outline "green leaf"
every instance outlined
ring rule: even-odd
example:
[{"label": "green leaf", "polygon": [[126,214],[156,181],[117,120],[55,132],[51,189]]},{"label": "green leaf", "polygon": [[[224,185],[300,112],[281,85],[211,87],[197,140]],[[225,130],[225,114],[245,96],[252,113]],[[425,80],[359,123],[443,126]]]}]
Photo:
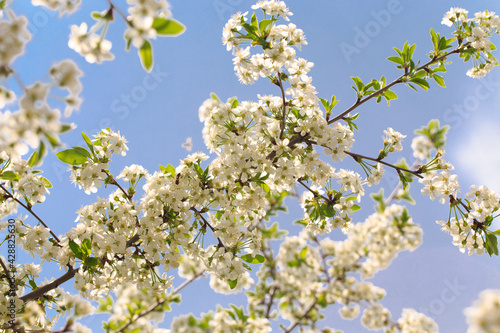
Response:
[{"label": "green leaf", "polygon": [[102,19],[103,18],[100,12],[96,11],[95,11],[91,13],[91,17],[95,19],[96,20]]},{"label": "green leaf", "polygon": [[58,147],[60,143],[57,137],[52,134],[45,132],[44,135],[46,137],[50,144],[52,148],[54,148]]},{"label": "green leaf", "polygon": [[151,71],[153,64],[153,56],[151,43],[147,40],[145,40],[143,44],[139,50],[139,54],[143,68],[149,73]]},{"label": "green leaf", "polygon": [[38,149],[38,161],[41,161],[46,154],[47,152],[46,146],[44,142],[45,141],[40,141],[40,145]]},{"label": "green leaf", "polygon": [[430,31],[432,43],[433,43],[435,51],[436,50],[438,50],[438,46],[439,38],[438,36],[432,28],[431,27]]},{"label": "green leaf", "polygon": [[85,142],[94,156],[95,156],[93,145],[93,144],[90,138],[83,132],[81,132],[81,134]]},{"label": "green leaf", "polygon": [[170,173],[174,178],[176,176],[176,172],[175,167],[171,166],[173,165],[168,164],[166,168],[166,172]]},{"label": "green leaf", "polygon": [[361,209],[361,207],[359,205],[355,204],[350,208],[354,211],[357,211]]},{"label": "green leaf", "polygon": [[33,290],[38,289],[37,285],[36,285],[35,281],[30,279],[29,281],[29,285],[31,286]]},{"label": "green leaf", "polygon": [[220,103],[221,101],[219,97],[214,93],[212,93],[214,92],[210,93],[210,97],[216,101]]},{"label": "green leaf", "polygon": [[326,112],[330,112],[331,111],[331,107],[329,103],[326,99],[320,98],[320,100],[322,104],[326,111]]},{"label": "green leaf", "polygon": [[433,77],[433,78],[436,82],[436,83],[442,87],[446,87],[445,84],[443,77],[442,77],[438,75],[434,74]]},{"label": "green leaf", "polygon": [[79,154],[86,157],[87,158],[91,158],[92,156],[89,152],[89,151],[82,147],[80,147],[76,146],[78,147],[73,147],[73,150]]},{"label": "green leaf", "polygon": [[186,29],[184,25],[178,21],[174,19],[168,19],[160,17],[156,17],[153,22],[152,28],[156,30],[157,34],[161,36],[167,36],[174,37],[184,33],[185,29]]},{"label": "green leaf", "polygon": [[299,257],[303,260],[305,260],[307,253],[308,249],[309,248],[305,247],[299,252]]},{"label": "green leaf", "polygon": [[8,170],[3,172],[0,175],[0,179],[11,180],[17,181],[17,180],[21,179],[21,177],[12,171]]},{"label": "green leaf", "polygon": [[233,280],[229,280],[228,278],[228,283],[230,287],[230,289],[234,289],[236,286],[238,282],[238,279]]},{"label": "green leaf", "polygon": [[251,25],[256,29],[254,30],[258,30],[259,28],[258,20],[257,20],[255,12],[254,12],[251,17]]},{"label": "green leaf", "polygon": [[41,180],[43,184],[46,188],[52,188],[52,184],[51,183],[48,179],[44,177],[40,177]]},{"label": "green leaf", "polygon": [[57,153],[56,155],[58,159],[65,163],[73,165],[80,165],[86,162],[87,162],[88,158],[84,155],[80,154],[79,152],[72,148],[73,149],[68,149]]},{"label": "green leaf", "polygon": [[331,218],[335,215],[335,211],[332,205],[324,204],[323,204],[321,208],[322,208],[323,215],[326,217]]},{"label": "green leaf", "polygon": [[430,86],[429,87],[429,83],[424,79],[418,78],[413,78],[409,81],[418,85],[425,90],[428,90]]},{"label": "green leaf", "polygon": [[394,100],[397,99],[397,95],[392,91],[390,90],[386,90],[383,94],[387,101],[387,104],[390,105],[390,100]]},{"label": "green leaf", "polygon": [[492,234],[494,234],[498,236],[500,236],[500,229],[498,229],[492,232]]},{"label": "green leaf", "polygon": [[59,128],[59,133],[62,134],[67,132],[73,129],[74,127],[70,124],[63,123],[61,126],[60,130]]},{"label": "green leaf", "polygon": [[200,178],[203,178],[203,171],[201,167],[197,164],[194,164],[194,168],[197,174]]},{"label": "green leaf", "polygon": [[82,243],[81,247],[82,253],[84,256],[85,257],[89,257],[91,253],[91,243],[90,239],[87,238],[83,240]]},{"label": "green leaf", "polygon": [[254,256],[253,256],[250,254],[245,254],[240,257],[240,258],[245,261],[251,264],[255,264],[264,263],[266,260],[267,259],[263,256],[258,254]]},{"label": "green leaf", "polygon": [[411,59],[413,55],[414,51],[416,47],[416,44],[413,44],[409,49],[408,55],[408,59]]},{"label": "green leaf", "polygon": [[247,264],[246,263],[242,263],[243,267],[245,267],[247,270],[252,271],[251,267]]},{"label": "green leaf", "polygon": [[239,106],[239,102],[236,98],[232,100],[231,104],[231,108],[235,108]]},{"label": "green leaf", "polygon": [[259,24],[259,29],[261,33],[262,34],[271,23],[275,22],[275,20],[269,19],[265,19],[267,20],[262,20]]},{"label": "green leaf", "polygon": [[486,240],[485,244],[487,251],[490,256],[494,255],[493,254],[498,256],[499,255],[498,244],[497,236],[495,234],[486,232]]},{"label": "green leaf", "polygon": [[90,267],[96,266],[100,261],[99,260],[97,257],[89,257],[84,260],[84,265]]},{"label": "green leaf", "polygon": [[82,251],[80,247],[77,243],[72,240],[69,240],[68,244],[70,248],[75,255],[78,259],[83,259]]},{"label": "green leaf", "polygon": [[33,167],[38,161],[38,152],[36,151],[34,151],[30,157],[28,161],[28,165],[31,167]]},{"label": "green leaf", "polygon": [[129,36],[125,37],[126,43],[126,51],[129,51],[130,50],[131,42],[132,41],[131,37],[127,37]]}]

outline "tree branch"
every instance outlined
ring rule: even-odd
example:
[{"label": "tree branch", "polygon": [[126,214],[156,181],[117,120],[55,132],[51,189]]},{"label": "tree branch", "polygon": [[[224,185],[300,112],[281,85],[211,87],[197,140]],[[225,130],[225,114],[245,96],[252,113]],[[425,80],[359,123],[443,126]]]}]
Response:
[{"label": "tree branch", "polygon": [[61,243],[59,239],[51,229],[45,223],[32,209],[32,208],[26,205],[22,202],[16,198],[3,186],[5,184],[0,184],[0,188],[7,194],[7,196],[15,201],[19,204],[35,217],[44,227],[48,229],[50,233],[54,238],[58,244]]},{"label": "tree branch", "polygon": [[419,172],[396,166],[378,159],[373,158],[350,152],[349,151],[345,151],[343,152],[353,157],[357,162],[357,158],[365,159],[377,162],[390,167],[396,170],[403,171],[410,173],[420,178],[424,178],[421,176]]},{"label": "tree branch", "polygon": [[[407,72],[384,87],[365,97],[356,101],[353,105],[343,112],[334,118],[328,121],[328,125],[329,125],[341,119],[358,107],[373,98],[381,94],[396,84],[405,82],[404,79],[408,76]],[[432,59],[425,64],[414,70],[417,72],[427,67],[444,59],[448,56],[455,53],[459,53],[461,49],[468,45],[469,43],[461,45],[453,50],[439,57]]]}]

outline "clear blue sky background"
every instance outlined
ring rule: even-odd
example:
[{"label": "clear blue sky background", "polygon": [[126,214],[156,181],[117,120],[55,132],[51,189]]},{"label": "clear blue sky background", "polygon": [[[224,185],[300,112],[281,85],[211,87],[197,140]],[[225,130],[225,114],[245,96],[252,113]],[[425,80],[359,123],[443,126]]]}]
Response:
[{"label": "clear blue sky background", "polygon": [[[20,1],[14,3],[12,8],[28,17],[34,38],[28,45],[26,55],[13,64],[26,84],[45,76],[52,62],[67,58],[75,60],[84,72],[84,102],[80,112],[71,118],[78,126],[77,130],[63,137],[68,146],[82,145],[81,130],[92,135],[105,126],[119,131],[129,140],[127,157],[116,157],[110,168],[116,176],[125,165],[141,164],[153,173],[159,164],[176,164],[188,153],[180,147],[187,137],[192,137],[195,151],[206,151],[201,135],[202,125],[198,119],[198,107],[213,91],[223,99],[236,95],[242,100],[256,100],[256,94],[278,94],[276,87],[262,80],[252,86],[242,86],[234,75],[231,55],[221,43],[222,28],[232,13],[249,10],[254,1],[232,0],[190,1],[171,0],[174,17],[187,25],[187,31],[179,38],[160,38],[154,42],[155,74],[146,74],[141,67],[136,51],[125,53],[123,37],[124,24],[118,17],[108,33],[116,59],[101,65],[89,64],[67,46],[70,24],[91,23],[90,11],[107,9],[106,1],[84,1],[81,9],[74,15],[60,19],[54,14]],[[401,0],[379,1],[288,1],[294,23],[305,32],[308,43],[298,55],[316,63],[311,75],[320,97],[329,98],[333,93],[341,101],[335,109],[341,112],[355,101],[349,76],[358,76],[366,81],[385,75],[389,82],[401,74],[385,59],[394,53],[392,46],[401,48],[406,40],[417,44],[415,56],[425,62],[430,49],[429,28],[449,35],[452,29],[440,24],[443,14],[453,6],[460,6],[472,13],[485,9],[500,12],[498,1],[421,1]],[[417,93],[401,85],[394,89],[399,98],[388,107],[383,104],[368,103],[360,107],[359,130],[353,152],[375,156],[382,145],[383,130],[390,126],[408,136],[401,156],[412,161],[410,145],[413,131],[435,118],[451,126],[447,155],[456,168],[464,194],[470,185],[483,183],[499,190],[500,135],[498,131],[500,120],[500,72],[498,68],[484,80],[470,79],[464,74],[471,65],[462,63],[457,57],[451,57],[452,64],[444,76],[448,87],[444,89],[432,83],[430,91]],[[465,332],[466,326],[462,311],[486,288],[500,288],[499,258],[467,256],[451,244],[451,237],[441,231],[435,220],[447,218],[448,208],[420,195],[420,184],[414,184],[413,192],[418,204],[410,208],[413,219],[424,228],[424,244],[415,252],[401,254],[390,267],[370,281],[388,291],[383,303],[397,319],[404,307],[414,308],[434,318],[443,332]],[[36,207],[37,212],[60,235],[74,226],[75,211],[83,205],[95,201],[96,197],[86,195],[71,184],[66,166],[50,154],[42,167],[54,186],[45,204]],[[241,302],[243,296],[223,297],[211,292],[206,279],[193,283],[183,293],[183,303],[166,315],[165,327],[169,327],[172,316],[191,311],[196,315],[216,308],[214,300],[224,305],[230,302]],[[365,332],[358,319],[347,321],[341,320],[335,308],[326,311],[325,325],[349,332]],[[297,202],[290,201],[290,214],[279,216],[281,227],[286,228],[302,214]],[[361,221],[372,212],[372,201],[366,195],[362,211],[356,212],[355,221]],[[395,185],[395,176],[381,183],[388,194]],[[97,320],[82,320],[96,331],[100,331],[100,315]],[[340,46],[348,44],[358,51],[347,56]],[[155,88],[146,91],[144,82],[159,82]],[[130,94],[133,103],[127,105],[122,98]],[[98,193],[103,198],[111,190],[102,188]],[[392,9],[390,16],[381,17],[380,12]],[[340,240],[341,234],[336,230],[330,237]],[[60,271],[44,272],[58,278]],[[356,167],[348,163],[334,167]],[[361,41],[360,30],[368,36]],[[70,291],[72,282],[62,286]],[[183,281],[176,277],[176,286]]]}]

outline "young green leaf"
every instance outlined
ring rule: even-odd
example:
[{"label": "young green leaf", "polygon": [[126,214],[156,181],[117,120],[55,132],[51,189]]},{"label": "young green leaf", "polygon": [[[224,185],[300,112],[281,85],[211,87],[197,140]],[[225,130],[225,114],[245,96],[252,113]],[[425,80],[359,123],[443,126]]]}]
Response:
[{"label": "young green leaf", "polygon": [[498,256],[499,255],[498,244],[497,236],[495,234],[491,233],[487,232],[489,233],[486,233],[486,240],[485,244],[487,251],[490,256],[494,255],[493,254]]},{"label": "young green leaf", "polygon": [[257,264],[262,263],[266,261],[266,258],[263,256],[258,254],[254,256],[253,256],[250,254],[245,254],[240,257],[240,258],[245,261],[251,264]]},{"label": "young green leaf", "polygon": [[445,82],[443,78],[444,77],[442,77],[438,75],[435,74],[432,76],[433,78],[436,82],[436,83],[442,87],[447,87],[445,86]]},{"label": "young green leaf", "polygon": [[40,177],[41,180],[43,184],[46,188],[52,188],[52,184],[51,183],[48,179],[44,177]]},{"label": "young green leaf", "polygon": [[72,240],[69,240],[68,244],[73,253],[75,254],[76,258],[81,259],[83,259],[82,251],[80,247],[77,243]]},{"label": "young green leaf", "polygon": [[238,279],[233,280],[229,280],[228,278],[228,282],[230,289],[234,289],[236,286],[238,282]]},{"label": "young green leaf", "polygon": [[22,178],[11,170],[8,170],[3,172],[0,175],[0,179],[11,180],[17,181],[18,180]]},{"label": "young green leaf", "polygon": [[153,64],[153,58],[152,47],[151,43],[147,40],[145,40],[143,44],[139,50],[139,54],[143,68],[149,73],[151,71]]},{"label": "young green leaf", "polygon": [[74,150],[79,154],[88,158],[91,158],[92,156],[85,148],[81,147],[80,147],[76,146],[78,147],[73,147]]},{"label": "young green leaf", "polygon": [[156,17],[153,22],[152,28],[156,30],[157,34],[161,36],[167,36],[174,37],[184,33],[185,29],[184,25],[178,21],[174,19],[168,19],[160,17]]},{"label": "young green leaf", "polygon": [[84,163],[88,160],[87,156],[80,154],[80,152],[76,151],[76,150],[72,148],[62,151],[59,152],[55,155],[59,158],[58,159],[65,163],[73,165],[80,165]]},{"label": "young green leaf", "polygon": [[85,142],[94,156],[95,156],[93,145],[93,144],[90,138],[83,132],[81,132],[81,134]]},{"label": "young green leaf", "polygon": [[174,178],[176,174],[175,166],[174,168],[172,165],[168,164],[166,168],[166,172],[170,173]]},{"label": "young green leaf", "polygon": [[28,161],[28,165],[31,167],[35,166],[38,161],[38,152],[36,151],[34,151],[30,157]]}]

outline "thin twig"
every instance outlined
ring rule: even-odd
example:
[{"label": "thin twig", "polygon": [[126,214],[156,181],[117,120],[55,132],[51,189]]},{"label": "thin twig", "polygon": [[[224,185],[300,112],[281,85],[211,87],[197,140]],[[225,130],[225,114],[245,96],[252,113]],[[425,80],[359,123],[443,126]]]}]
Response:
[{"label": "thin twig", "polygon": [[16,198],[3,186],[5,184],[0,184],[0,188],[6,193],[7,193],[7,196],[15,201],[19,204],[34,216],[44,227],[48,229],[50,233],[54,238],[58,244],[61,243],[59,239],[51,229],[45,223],[32,209]]},{"label": "thin twig", "polygon": [[300,184],[308,190],[316,197],[320,197],[326,201],[324,202],[330,202],[331,200],[321,195],[307,186],[305,183],[300,180],[298,180],[299,185]]},{"label": "thin twig", "polygon": [[343,152],[351,156],[356,159],[357,158],[365,159],[377,162],[385,165],[400,171],[404,171],[412,174],[420,178],[424,178],[422,177],[419,172],[396,166],[389,163],[385,162],[384,161],[369,157],[354,153],[347,151]]},{"label": "thin twig", "polygon": [[[329,125],[343,118],[352,111],[361,105],[373,98],[381,94],[393,86],[399,83],[403,83],[404,81],[403,79],[407,77],[409,73],[405,73],[398,78],[393,81],[389,84],[373,93],[365,98],[359,99],[350,107],[346,110],[334,118],[328,121]],[[455,49],[439,57],[432,59],[425,64],[419,67],[414,71],[417,72],[431,65],[444,59],[448,56],[452,54],[457,53],[464,47],[468,45],[468,43],[461,45]]]},{"label": "thin twig", "polygon": [[[387,205],[393,200],[394,200],[397,194],[401,188],[402,186],[402,182],[398,182],[398,183],[393,190],[385,202],[385,205]],[[412,169],[417,168],[415,167],[421,163],[422,162],[418,159],[414,161],[414,162],[410,168]]]},{"label": "thin twig", "polygon": [[110,9],[115,10],[117,10],[116,11],[128,25],[131,25],[131,23],[127,18],[123,12],[110,0],[107,0],[108,3],[110,7]]}]

